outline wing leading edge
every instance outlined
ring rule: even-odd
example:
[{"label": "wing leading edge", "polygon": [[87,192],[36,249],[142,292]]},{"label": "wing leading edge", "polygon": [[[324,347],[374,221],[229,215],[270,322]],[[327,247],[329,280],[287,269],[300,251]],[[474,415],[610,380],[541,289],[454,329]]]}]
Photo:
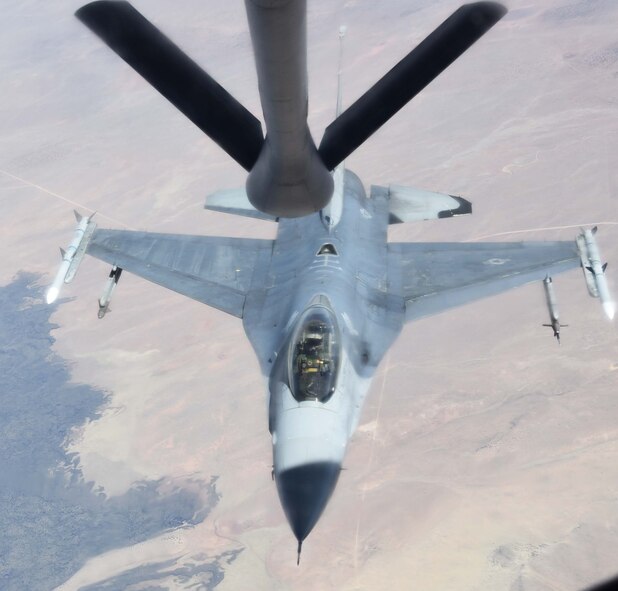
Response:
[{"label": "wing leading edge", "polygon": [[575,242],[517,242],[513,243],[392,243],[388,245],[390,257],[395,258],[393,267],[401,269],[401,286],[406,308],[406,321],[435,314],[447,309],[465,304],[475,300],[494,295],[536,280],[542,280],[547,273],[554,275],[580,266],[580,260]]},{"label": "wing leading edge", "polygon": [[269,257],[273,246],[271,240],[229,238],[166,234],[96,229],[88,245],[87,253],[99,259],[188,297],[238,317],[242,317],[246,295],[250,288],[254,271],[263,257]]}]

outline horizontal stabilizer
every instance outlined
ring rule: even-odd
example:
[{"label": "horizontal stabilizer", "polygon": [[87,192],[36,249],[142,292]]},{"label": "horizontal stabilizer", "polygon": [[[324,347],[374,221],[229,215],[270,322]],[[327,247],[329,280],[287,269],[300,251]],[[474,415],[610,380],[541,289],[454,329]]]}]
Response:
[{"label": "horizontal stabilizer", "polygon": [[394,185],[390,185],[388,189],[380,187],[372,187],[372,194],[378,190],[381,194],[387,193],[389,201],[389,224],[445,218],[472,213],[472,203],[460,197],[428,191],[423,189]]},{"label": "horizontal stabilizer", "polygon": [[106,44],[244,168],[249,171],[256,162],[263,143],[261,123],[231,95],[133,7],[126,1],[99,0],[83,6],[76,13],[76,17],[102,39]]},{"label": "horizontal stabilizer", "polygon": [[242,189],[235,189],[218,191],[210,195],[206,198],[205,209],[220,212],[248,217],[271,221],[276,221],[279,219],[256,209],[250,202],[245,189]]}]

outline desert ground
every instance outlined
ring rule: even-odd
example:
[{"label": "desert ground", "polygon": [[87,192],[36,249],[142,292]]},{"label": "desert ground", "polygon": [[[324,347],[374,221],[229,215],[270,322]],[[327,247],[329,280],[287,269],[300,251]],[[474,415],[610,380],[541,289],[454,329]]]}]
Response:
[{"label": "desert ground", "polygon": [[[204,197],[217,189],[243,186],[245,172],[71,16],[80,2],[30,0],[8,4],[0,28],[0,247],[1,355],[5,378],[1,394],[0,444],[10,451],[0,469],[0,577],[2,589],[149,589],[360,590],[377,589],[575,591],[618,572],[618,347],[616,327],[588,295],[580,270],[554,278],[564,328],[560,347],[551,336],[540,283],[407,325],[379,369],[332,501],[305,543],[300,567],[295,564],[295,545],[272,483],[265,385],[239,320],[126,274],[104,321],[97,320],[96,303],[109,269],[90,257],[53,307],[41,303],[74,225],[72,209],[96,214],[100,226],[166,232],[274,238],[275,225],[203,210]],[[346,161],[366,184],[401,184],[461,195],[473,202],[473,216],[393,226],[391,241],[557,240],[574,238],[580,225],[596,225],[613,292],[618,294],[618,6],[614,0],[506,0],[510,14]],[[317,142],[334,116],[339,24],[348,25],[344,51],[344,106],[350,104],[460,5],[453,0],[388,0],[384,2],[309,0],[310,127]],[[135,0],[135,5],[257,116],[262,116],[243,2]]]}]

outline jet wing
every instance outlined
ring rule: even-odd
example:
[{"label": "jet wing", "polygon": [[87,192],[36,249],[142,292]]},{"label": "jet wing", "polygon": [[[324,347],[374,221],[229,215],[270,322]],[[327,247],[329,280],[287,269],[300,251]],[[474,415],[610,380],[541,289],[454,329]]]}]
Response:
[{"label": "jet wing", "polygon": [[108,263],[193,299],[238,317],[242,317],[246,294],[250,288],[254,269],[261,257],[269,258],[272,247],[272,240],[226,238],[217,237],[166,234],[98,229],[93,234],[87,248],[87,253]]},{"label": "jet wing", "polygon": [[516,242],[512,243],[390,243],[388,247],[393,267],[401,269],[401,287],[406,307],[406,321],[430,315],[517,287],[532,281],[543,279],[547,273],[552,275],[581,266],[575,242]]}]

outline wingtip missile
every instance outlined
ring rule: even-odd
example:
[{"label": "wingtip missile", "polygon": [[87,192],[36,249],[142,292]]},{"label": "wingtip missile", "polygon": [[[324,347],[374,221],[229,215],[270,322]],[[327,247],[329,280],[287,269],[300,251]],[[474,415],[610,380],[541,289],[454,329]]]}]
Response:
[{"label": "wingtip missile", "polygon": [[599,297],[605,314],[610,321],[614,319],[616,305],[610,294],[606,276],[607,263],[601,264],[601,258],[596,239],[598,228],[596,226],[591,229],[583,229],[577,240],[578,249],[580,254],[581,264],[588,287],[588,291],[592,297]]},{"label": "wingtip missile", "polygon": [[86,250],[89,241],[96,226],[91,220],[93,216],[87,217],[74,210],[75,217],[78,222],[72,240],[66,249],[60,248],[60,252],[62,260],[60,266],[46,295],[46,300],[48,304],[53,303],[59,295],[63,284],[71,282],[75,275]]}]

